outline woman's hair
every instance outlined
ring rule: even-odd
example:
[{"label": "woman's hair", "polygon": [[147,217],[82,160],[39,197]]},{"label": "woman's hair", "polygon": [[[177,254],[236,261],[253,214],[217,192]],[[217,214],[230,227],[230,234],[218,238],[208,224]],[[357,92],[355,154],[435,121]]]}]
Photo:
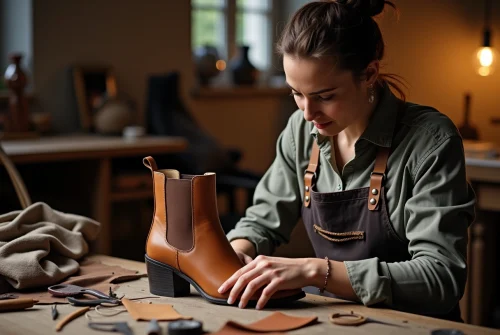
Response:
[{"label": "woman's hair", "polygon": [[[326,0],[307,3],[296,12],[285,27],[277,45],[277,51],[282,56],[286,54],[297,57],[314,58],[332,57],[335,61],[338,68],[344,70],[350,70],[357,79],[361,78],[369,63],[374,60],[381,60],[384,55],[384,42],[378,25],[372,18],[382,12],[386,4],[396,10],[396,6],[392,2],[381,0]],[[391,74],[380,74],[377,80],[381,83],[386,82],[405,100],[405,95],[401,86],[405,86],[399,76]]]}]

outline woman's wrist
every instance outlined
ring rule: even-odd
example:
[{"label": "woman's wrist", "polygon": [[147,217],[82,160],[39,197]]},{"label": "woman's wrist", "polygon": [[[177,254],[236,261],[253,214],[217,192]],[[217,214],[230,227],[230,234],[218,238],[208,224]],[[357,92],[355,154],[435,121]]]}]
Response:
[{"label": "woman's wrist", "polygon": [[327,261],[325,259],[315,258],[305,258],[305,273],[306,281],[308,282],[308,286],[313,286],[321,289],[324,287],[326,275],[327,275],[328,267]]}]

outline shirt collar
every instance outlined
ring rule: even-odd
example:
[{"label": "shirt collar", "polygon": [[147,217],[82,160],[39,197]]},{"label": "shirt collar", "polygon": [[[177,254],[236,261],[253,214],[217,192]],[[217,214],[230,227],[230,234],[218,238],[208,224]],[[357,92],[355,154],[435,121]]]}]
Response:
[{"label": "shirt collar", "polygon": [[[391,147],[392,143],[393,133],[395,128],[398,111],[399,100],[391,91],[388,85],[384,84],[381,91],[381,95],[378,104],[371,117],[367,127],[360,138],[382,147]],[[317,140],[318,144],[321,144],[329,137],[321,135],[316,127],[312,127],[311,134]]]}]

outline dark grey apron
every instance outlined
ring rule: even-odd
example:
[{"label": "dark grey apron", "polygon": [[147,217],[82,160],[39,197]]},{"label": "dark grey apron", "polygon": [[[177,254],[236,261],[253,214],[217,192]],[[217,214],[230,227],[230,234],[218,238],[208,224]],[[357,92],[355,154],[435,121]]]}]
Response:
[{"label": "dark grey apron", "polygon": [[[385,175],[390,148],[378,148],[374,169],[371,175],[369,187],[340,192],[320,193],[315,191],[315,180],[318,172],[319,156],[319,147],[314,140],[310,161],[304,177],[305,192],[302,210],[302,218],[316,255],[319,258],[327,258],[337,261],[350,261],[366,259],[376,257],[385,262],[398,262],[412,260],[408,250],[408,241],[400,238],[396,233],[390,221],[388,214],[384,187]],[[429,315],[431,316],[461,322],[460,311],[458,304],[448,315]],[[322,295],[335,296],[325,291]],[[309,289],[305,292],[313,293]]]}]

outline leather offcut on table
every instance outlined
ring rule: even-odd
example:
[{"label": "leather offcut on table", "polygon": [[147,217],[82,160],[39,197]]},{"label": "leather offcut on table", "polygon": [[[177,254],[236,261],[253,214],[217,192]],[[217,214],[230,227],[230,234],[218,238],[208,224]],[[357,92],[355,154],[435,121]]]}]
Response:
[{"label": "leather offcut on table", "polygon": [[[110,287],[114,291],[119,287],[118,283],[134,280],[148,275],[131,270],[125,269],[121,267],[108,265],[98,262],[83,261],[80,265],[79,271],[75,275],[68,278],[58,284],[71,284],[93,289],[108,293]],[[59,303],[64,304],[69,302],[64,298],[53,297],[47,290],[47,286],[33,291],[15,291],[14,293],[21,298],[30,298],[38,300],[38,304],[48,304]]]},{"label": "leather offcut on table", "polygon": [[280,312],[275,312],[270,315],[258,321],[248,324],[241,324],[233,321],[229,321],[218,331],[211,334],[216,335],[239,335],[259,333],[266,333],[267,335],[276,334],[281,334],[284,332],[293,330],[314,324],[317,320],[317,316],[307,317],[297,317],[284,314]]},{"label": "leather offcut on table", "polygon": [[140,320],[149,321],[155,319],[159,321],[170,321],[183,319],[188,320],[193,318],[189,316],[184,316],[180,314],[174,309],[172,305],[166,304],[157,304],[141,303],[133,302],[123,297],[122,303],[134,320],[138,321]]}]

